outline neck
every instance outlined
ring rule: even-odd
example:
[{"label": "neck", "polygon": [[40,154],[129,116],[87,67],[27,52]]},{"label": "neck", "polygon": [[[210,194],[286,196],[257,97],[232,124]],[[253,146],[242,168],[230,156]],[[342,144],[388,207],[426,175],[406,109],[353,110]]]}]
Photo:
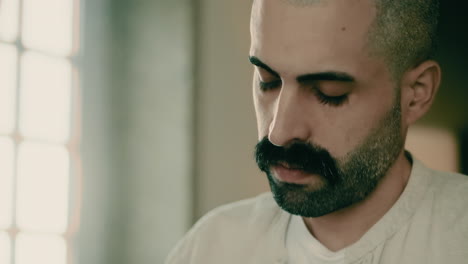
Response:
[{"label": "neck", "polygon": [[350,207],[316,218],[302,218],[311,234],[326,247],[332,251],[337,251],[349,246],[357,241],[376,223],[381,219],[384,215],[396,202],[405,188],[409,178],[411,170],[411,165],[409,161],[405,156],[404,152],[401,152],[394,164],[380,182],[374,191],[364,200]]}]

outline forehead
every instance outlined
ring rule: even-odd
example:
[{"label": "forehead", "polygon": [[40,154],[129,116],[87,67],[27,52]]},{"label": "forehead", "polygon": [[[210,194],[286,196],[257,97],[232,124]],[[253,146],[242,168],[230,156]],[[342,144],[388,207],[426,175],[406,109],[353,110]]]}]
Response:
[{"label": "forehead", "polygon": [[370,0],[321,0],[309,5],[292,5],[283,0],[256,0],[252,9],[251,30],[252,41],[250,55],[258,57],[279,72],[301,73],[304,69],[311,70],[338,70],[352,73],[365,64],[369,58],[367,45],[369,28],[375,16],[375,7]]}]

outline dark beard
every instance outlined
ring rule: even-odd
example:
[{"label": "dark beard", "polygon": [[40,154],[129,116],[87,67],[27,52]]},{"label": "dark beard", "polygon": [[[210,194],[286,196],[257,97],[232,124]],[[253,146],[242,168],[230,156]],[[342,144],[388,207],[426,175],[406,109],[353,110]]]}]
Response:
[{"label": "dark beard", "polygon": [[[395,161],[403,148],[404,140],[401,133],[401,110],[399,100],[380,123],[362,143],[342,159],[333,158],[327,150],[316,145],[305,142],[294,142],[286,147],[275,146],[266,138],[262,139],[256,146],[255,156],[259,168],[267,174],[271,190],[278,205],[287,212],[305,217],[319,217],[353,205],[363,200],[373,191]],[[321,181],[320,186],[310,187],[312,186],[280,182],[275,179],[271,172],[271,167],[279,164],[286,164],[290,167],[303,170],[307,173],[318,175]]]}]

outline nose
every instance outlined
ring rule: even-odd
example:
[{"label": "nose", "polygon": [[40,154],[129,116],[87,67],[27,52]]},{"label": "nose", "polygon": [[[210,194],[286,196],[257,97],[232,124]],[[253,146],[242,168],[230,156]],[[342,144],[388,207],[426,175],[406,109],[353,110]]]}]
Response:
[{"label": "nose", "polygon": [[268,138],[273,145],[280,146],[286,146],[296,141],[307,141],[311,135],[309,126],[310,122],[308,114],[308,104],[305,100],[304,95],[301,96],[300,90],[292,87],[283,87],[277,99],[275,113],[272,121],[270,124]]}]

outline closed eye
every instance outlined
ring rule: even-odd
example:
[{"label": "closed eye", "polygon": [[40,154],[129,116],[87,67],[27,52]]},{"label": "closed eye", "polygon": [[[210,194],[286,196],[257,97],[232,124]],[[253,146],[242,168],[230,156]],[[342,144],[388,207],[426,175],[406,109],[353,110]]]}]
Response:
[{"label": "closed eye", "polygon": [[[313,90],[320,103],[327,105],[336,106],[334,107],[340,106],[346,102],[348,98],[348,94],[345,94],[337,96],[329,96],[323,93],[318,87],[314,85],[315,86]],[[282,83],[281,79],[269,82],[267,82],[259,81],[259,84],[261,91],[266,92],[281,87]]]},{"label": "closed eye", "polygon": [[338,96],[328,96],[321,92],[320,90],[316,89],[314,90],[317,97],[320,102],[321,103],[325,105],[338,106],[340,106],[346,102],[348,98],[348,95],[346,94]]}]

